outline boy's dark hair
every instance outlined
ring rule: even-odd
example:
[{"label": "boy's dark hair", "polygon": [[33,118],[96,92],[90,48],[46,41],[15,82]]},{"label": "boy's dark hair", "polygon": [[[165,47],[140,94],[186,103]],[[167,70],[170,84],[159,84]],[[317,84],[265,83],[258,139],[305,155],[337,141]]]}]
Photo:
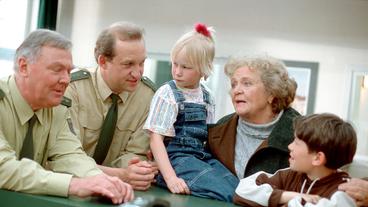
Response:
[{"label": "boy's dark hair", "polygon": [[326,159],[325,167],[332,169],[337,169],[344,165],[352,162],[356,150],[357,140],[356,133],[351,124],[344,121],[336,115],[327,113],[315,114],[307,116],[302,116],[295,119],[293,124],[296,137],[305,142],[310,152],[324,152]]}]

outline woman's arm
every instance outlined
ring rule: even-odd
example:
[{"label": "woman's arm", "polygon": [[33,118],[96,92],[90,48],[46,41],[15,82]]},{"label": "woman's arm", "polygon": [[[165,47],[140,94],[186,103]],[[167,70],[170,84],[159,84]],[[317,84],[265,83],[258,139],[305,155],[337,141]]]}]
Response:
[{"label": "woman's arm", "polygon": [[186,194],[190,194],[189,188],[188,187],[184,180],[180,178],[178,178],[170,162],[168,156],[165,146],[163,142],[163,136],[152,132],[150,135],[150,147],[156,162],[160,171],[163,176],[169,190],[173,193]]}]

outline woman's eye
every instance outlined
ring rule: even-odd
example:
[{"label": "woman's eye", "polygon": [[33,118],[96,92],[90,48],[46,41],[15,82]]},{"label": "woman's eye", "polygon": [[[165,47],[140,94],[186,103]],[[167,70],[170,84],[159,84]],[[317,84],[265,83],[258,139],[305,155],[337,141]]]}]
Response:
[{"label": "woman's eye", "polygon": [[249,81],[247,81],[243,83],[244,86],[249,87],[253,85],[253,83]]}]

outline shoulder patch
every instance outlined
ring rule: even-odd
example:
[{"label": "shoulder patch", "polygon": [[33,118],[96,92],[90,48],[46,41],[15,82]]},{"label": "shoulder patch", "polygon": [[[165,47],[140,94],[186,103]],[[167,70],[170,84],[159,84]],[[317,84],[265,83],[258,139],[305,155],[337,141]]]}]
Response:
[{"label": "shoulder patch", "polygon": [[5,92],[4,91],[0,89],[0,100],[2,100],[5,96]]},{"label": "shoulder patch", "polygon": [[70,82],[76,81],[78,80],[87,79],[91,77],[90,72],[86,70],[82,70],[84,69],[71,73],[71,80]]},{"label": "shoulder patch", "polygon": [[71,99],[64,96],[63,97],[63,98],[60,104],[65,106],[68,107],[68,108],[72,106],[72,100]]},{"label": "shoulder patch", "polygon": [[141,81],[155,92],[157,91],[157,87],[155,83],[147,77],[146,76],[142,76]]}]

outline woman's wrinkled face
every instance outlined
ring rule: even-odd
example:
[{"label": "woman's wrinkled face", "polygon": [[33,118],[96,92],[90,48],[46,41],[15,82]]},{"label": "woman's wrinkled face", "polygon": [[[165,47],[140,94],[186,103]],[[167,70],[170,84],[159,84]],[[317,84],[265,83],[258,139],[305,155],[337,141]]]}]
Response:
[{"label": "woman's wrinkled face", "polygon": [[268,120],[270,116],[273,117],[272,109],[271,104],[273,98],[266,90],[259,73],[257,71],[253,70],[246,66],[244,66],[235,70],[235,71],[231,78],[231,88],[230,93],[233,105],[237,114],[244,120],[252,123],[261,124],[265,121]]}]

